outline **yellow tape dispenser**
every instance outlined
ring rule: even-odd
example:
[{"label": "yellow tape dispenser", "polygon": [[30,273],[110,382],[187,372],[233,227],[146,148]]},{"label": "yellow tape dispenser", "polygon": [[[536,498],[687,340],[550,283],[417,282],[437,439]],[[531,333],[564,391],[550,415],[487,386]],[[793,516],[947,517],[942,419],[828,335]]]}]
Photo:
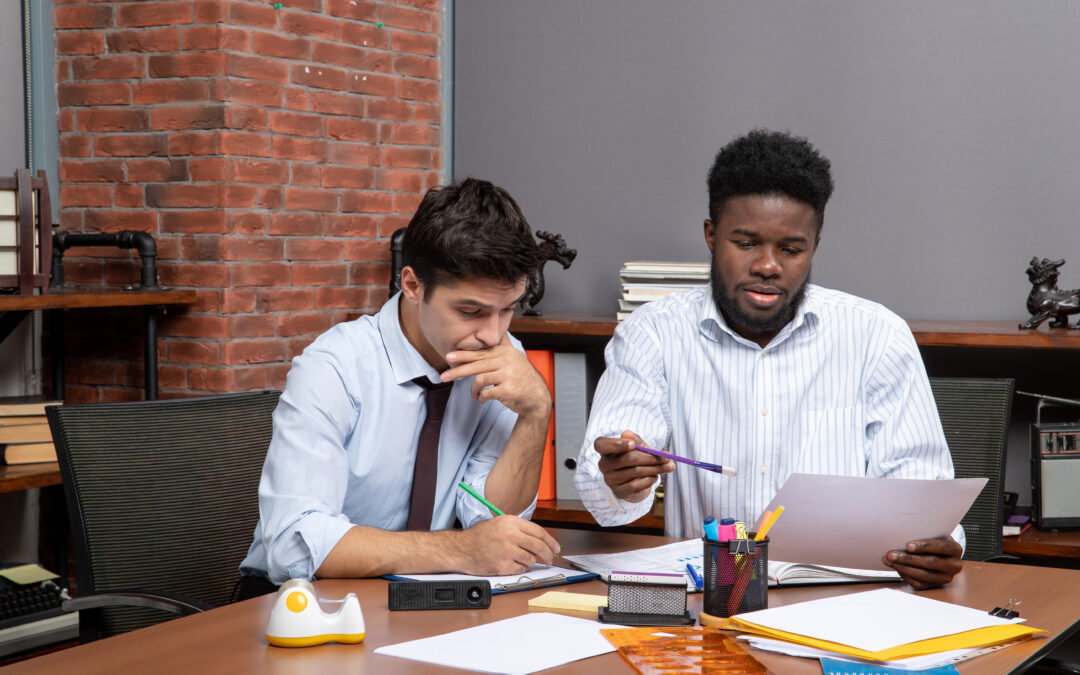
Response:
[{"label": "yellow tape dispenser", "polygon": [[357,596],[350,592],[341,602],[341,606],[333,615],[323,611],[313,585],[305,579],[291,579],[280,586],[266,631],[266,639],[272,645],[283,647],[303,647],[335,642],[354,644],[362,642],[365,637],[365,624]]}]

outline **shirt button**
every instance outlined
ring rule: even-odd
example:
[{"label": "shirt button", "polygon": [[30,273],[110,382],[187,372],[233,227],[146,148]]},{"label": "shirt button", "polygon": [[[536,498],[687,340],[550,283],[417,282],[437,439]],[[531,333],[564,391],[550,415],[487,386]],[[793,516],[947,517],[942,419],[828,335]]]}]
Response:
[{"label": "shirt button", "polygon": [[770,410],[766,407],[762,407],[764,408],[761,408],[761,415],[763,416],[767,416]]},{"label": "shirt button", "polygon": [[759,473],[763,475],[767,473],[767,466],[762,464],[759,468]]}]

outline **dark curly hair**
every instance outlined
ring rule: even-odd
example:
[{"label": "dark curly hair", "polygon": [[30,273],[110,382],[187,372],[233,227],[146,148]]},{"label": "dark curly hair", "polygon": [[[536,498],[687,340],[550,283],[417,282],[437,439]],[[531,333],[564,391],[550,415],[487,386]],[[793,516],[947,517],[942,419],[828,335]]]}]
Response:
[{"label": "dark curly hair", "polygon": [[746,195],[781,194],[810,205],[816,213],[819,233],[824,220],[824,210],[833,190],[830,161],[822,156],[807,139],[786,133],[764,129],[754,129],[747,134],[730,142],[721,149],[708,173],[707,182],[709,197],[709,218],[715,224],[727,200],[732,197]]},{"label": "dark curly hair", "polygon": [[529,225],[516,202],[507,191],[485,180],[468,178],[463,181],[428,191],[406,229],[402,244],[402,265],[411,267],[425,287],[425,300],[437,285],[467,278],[479,278],[514,283],[530,275],[540,265],[540,252]]}]

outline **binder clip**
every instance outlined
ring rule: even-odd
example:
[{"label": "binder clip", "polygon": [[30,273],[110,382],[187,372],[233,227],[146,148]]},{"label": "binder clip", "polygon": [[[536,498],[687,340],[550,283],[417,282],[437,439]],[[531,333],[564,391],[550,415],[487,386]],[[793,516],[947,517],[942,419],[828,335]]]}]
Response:
[{"label": "binder clip", "polygon": [[598,620],[605,623],[642,626],[685,626],[694,625],[696,618],[687,608],[687,591],[685,574],[677,574],[613,571],[609,577],[608,606],[598,608]]},{"label": "binder clip", "polygon": [[291,579],[280,586],[266,631],[266,639],[272,645],[282,647],[302,647],[318,645],[330,642],[337,642],[353,644],[362,642],[365,637],[365,624],[357,596],[351,592],[340,602],[341,606],[333,615],[322,611],[319,599],[312,584],[304,579]]},{"label": "binder clip", "polygon": [[1009,602],[1003,607],[996,607],[987,613],[993,616],[1010,620],[1019,616],[1019,612],[1015,608],[1019,606],[1022,602],[1019,598],[1010,597]]}]

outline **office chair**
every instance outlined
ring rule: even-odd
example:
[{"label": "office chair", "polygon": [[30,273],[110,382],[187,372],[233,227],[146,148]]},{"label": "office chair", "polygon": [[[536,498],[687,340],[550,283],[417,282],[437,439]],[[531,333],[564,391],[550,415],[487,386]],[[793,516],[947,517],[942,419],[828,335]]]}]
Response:
[{"label": "office chair", "polygon": [[63,607],[80,611],[80,640],[87,642],[228,603],[258,518],[257,488],[272,432],[271,416],[280,392],[262,391],[173,400],[53,406],[46,409],[59,461],[71,525],[79,593]]},{"label": "office chair", "polygon": [[984,560],[1001,555],[1002,545],[1004,466],[1014,384],[1013,379],[947,378],[929,378],[952,459],[956,478],[987,477],[988,482],[962,520],[967,539],[964,559]]}]

